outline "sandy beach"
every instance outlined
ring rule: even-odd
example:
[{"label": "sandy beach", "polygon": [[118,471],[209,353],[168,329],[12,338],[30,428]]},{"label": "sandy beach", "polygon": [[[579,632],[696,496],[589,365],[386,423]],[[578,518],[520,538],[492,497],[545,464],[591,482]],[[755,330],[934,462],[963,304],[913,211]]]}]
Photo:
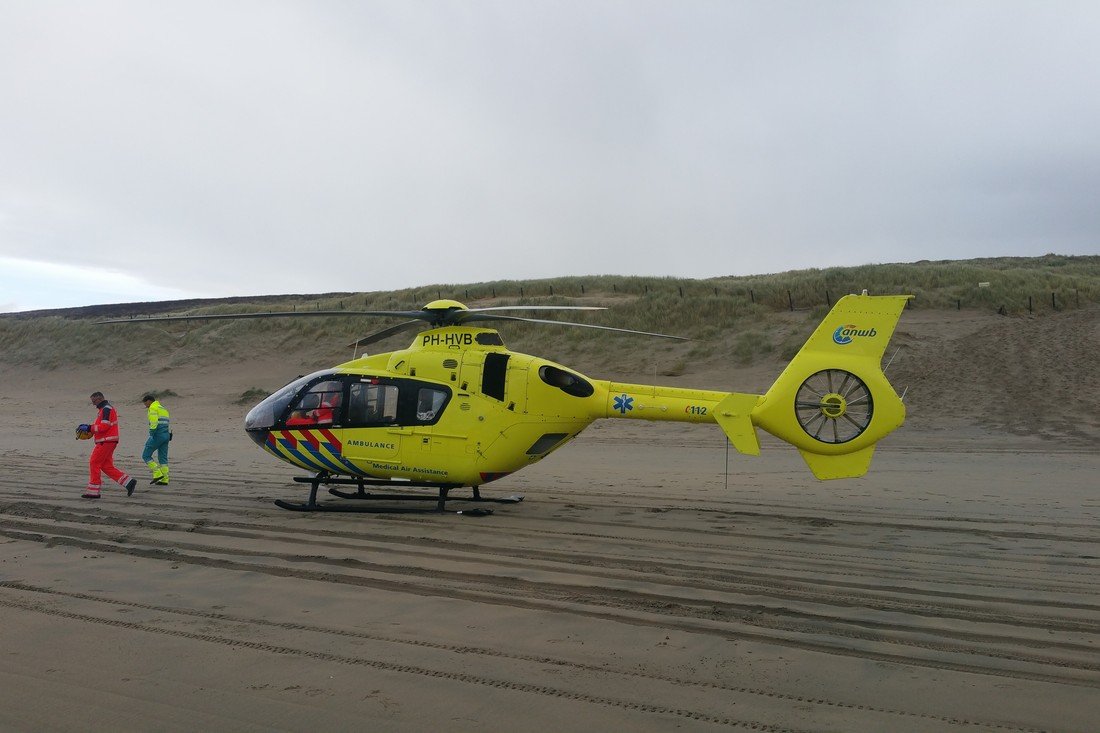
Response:
[{"label": "sandy beach", "polygon": [[[492,516],[300,514],[278,509],[272,500],[304,498],[295,468],[272,461],[246,438],[235,396],[254,384],[288,382],[294,365],[263,363],[244,369],[173,371],[172,487],[151,487],[141,460],[144,379],[1,367],[0,419],[7,425],[0,468],[0,730],[126,730],[649,731],[1100,731],[1100,455],[1090,437],[1069,441],[978,425],[974,414],[914,419],[881,444],[867,477],[817,483],[792,448],[768,440],[759,459],[730,454],[717,427],[601,422],[539,464],[482,489],[486,495],[524,494],[523,503],[496,506]],[[141,480],[133,498],[112,484],[97,503],[80,499],[90,444],[72,439],[72,424],[91,418],[85,395],[101,388],[122,413],[122,443],[115,462]],[[925,339],[919,317],[898,331],[901,342]]]}]

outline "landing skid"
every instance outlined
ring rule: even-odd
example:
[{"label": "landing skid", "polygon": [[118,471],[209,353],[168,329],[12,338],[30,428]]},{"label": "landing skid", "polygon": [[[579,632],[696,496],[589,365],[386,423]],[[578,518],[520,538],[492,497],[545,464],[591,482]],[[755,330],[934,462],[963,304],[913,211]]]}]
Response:
[{"label": "landing skid", "polygon": [[[499,498],[483,498],[477,486],[472,487],[473,497],[453,497],[448,495],[452,489],[461,488],[459,484],[448,484],[363,478],[338,478],[322,472],[312,477],[295,476],[293,481],[311,484],[308,500],[304,503],[290,502],[279,499],[274,502],[277,506],[291,511],[308,512],[312,511],[366,513],[442,513],[446,511],[446,501],[513,504],[521,502],[525,498],[521,495]],[[317,502],[317,492],[321,484],[351,485],[357,487],[357,491],[351,492],[329,487],[329,493],[340,498],[351,500],[413,501],[436,501],[436,507],[406,507],[352,506],[341,504],[322,504]],[[438,490],[438,495],[395,493],[373,493],[366,490],[367,486],[434,488]],[[491,513],[492,510],[473,510],[480,514]]]}]

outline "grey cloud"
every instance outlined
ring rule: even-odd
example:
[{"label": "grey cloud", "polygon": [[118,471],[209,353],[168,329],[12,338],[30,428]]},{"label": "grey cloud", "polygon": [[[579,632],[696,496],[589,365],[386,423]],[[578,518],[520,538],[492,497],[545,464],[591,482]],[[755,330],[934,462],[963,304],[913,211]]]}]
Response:
[{"label": "grey cloud", "polygon": [[[142,277],[152,265],[165,285],[202,294],[386,288],[436,282],[614,272],[703,276],[924,258],[1100,251],[1095,193],[1100,182],[1100,96],[1094,70],[1100,67],[1100,7],[1090,3],[941,2],[437,3],[197,3],[182,5],[108,3],[0,4],[0,94],[12,102],[0,124],[0,256],[32,252],[39,259],[122,269]],[[323,274],[305,265],[322,252],[344,260],[345,266]]]}]

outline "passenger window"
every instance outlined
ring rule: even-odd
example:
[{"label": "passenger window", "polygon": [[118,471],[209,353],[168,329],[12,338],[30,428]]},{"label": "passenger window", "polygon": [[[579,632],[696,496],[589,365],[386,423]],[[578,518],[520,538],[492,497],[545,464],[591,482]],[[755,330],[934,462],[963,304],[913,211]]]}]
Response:
[{"label": "passenger window", "polygon": [[349,424],[354,425],[384,425],[397,423],[398,389],[396,385],[360,382],[351,385],[349,400]]},{"label": "passenger window", "polygon": [[446,391],[438,389],[426,387],[421,387],[418,391],[416,418],[419,423],[430,423],[435,422],[443,405],[447,398],[448,394]]},{"label": "passenger window", "polygon": [[539,376],[544,383],[557,388],[570,395],[578,397],[588,397],[594,393],[594,387],[588,382],[577,375],[547,364],[539,368]]}]

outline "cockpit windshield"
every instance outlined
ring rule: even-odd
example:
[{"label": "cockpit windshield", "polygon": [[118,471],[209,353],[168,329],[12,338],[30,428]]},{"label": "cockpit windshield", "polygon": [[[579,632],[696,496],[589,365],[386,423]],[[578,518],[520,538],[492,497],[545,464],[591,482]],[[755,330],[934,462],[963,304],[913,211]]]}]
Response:
[{"label": "cockpit windshield", "polygon": [[290,403],[302,388],[310,382],[329,373],[325,372],[315,372],[315,373],[301,377],[282,388],[263,400],[248,412],[245,419],[245,430],[263,430],[272,428],[278,419],[280,420]]}]

